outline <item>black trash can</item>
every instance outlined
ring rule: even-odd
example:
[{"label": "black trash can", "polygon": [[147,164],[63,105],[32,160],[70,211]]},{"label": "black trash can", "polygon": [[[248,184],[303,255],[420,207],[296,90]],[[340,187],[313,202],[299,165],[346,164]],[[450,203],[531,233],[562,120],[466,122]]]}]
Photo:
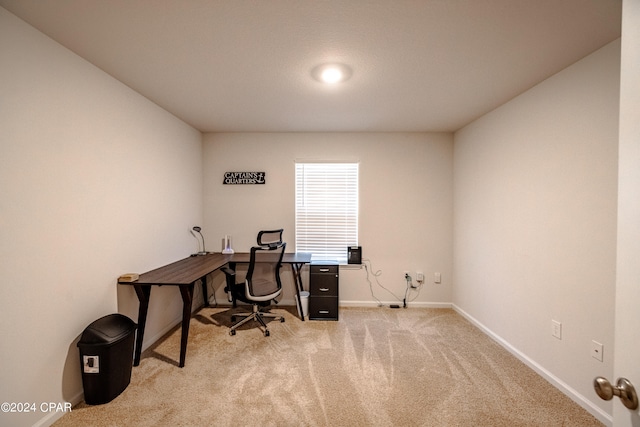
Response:
[{"label": "black trash can", "polygon": [[85,402],[92,405],[108,403],[124,391],[130,382],[131,376],[135,332],[137,325],[129,318],[120,314],[113,314],[102,317],[93,322],[84,330],[78,343]]}]

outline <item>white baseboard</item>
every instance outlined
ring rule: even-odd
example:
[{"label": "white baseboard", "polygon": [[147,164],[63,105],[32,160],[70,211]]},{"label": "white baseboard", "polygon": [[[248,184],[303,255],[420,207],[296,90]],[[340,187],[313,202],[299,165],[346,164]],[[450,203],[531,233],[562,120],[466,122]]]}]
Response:
[{"label": "white baseboard", "polygon": [[142,347],[141,352],[143,352],[157,342],[161,338],[164,336],[171,330],[178,325],[182,324],[182,315],[180,317],[171,322],[164,328],[152,336],[148,337],[145,330],[144,341]]},{"label": "white baseboard", "polygon": [[[52,411],[32,425],[35,427],[48,427],[54,424],[58,420],[68,413],[64,411]],[[84,395],[83,390],[67,401],[73,407],[80,403],[84,399]]]},{"label": "white baseboard", "polygon": [[458,313],[516,357],[544,378],[555,387],[603,423],[609,427],[613,426],[613,416],[605,412],[588,399],[533,360],[523,353],[514,347],[509,343],[459,307],[451,303],[451,307]]},{"label": "white baseboard", "polygon": [[[394,304],[402,307],[402,302],[396,301],[383,301],[379,303],[376,301],[342,301],[342,300],[338,302],[340,307],[388,307]],[[406,304],[408,308],[452,308],[452,303],[431,302],[411,302]]]}]

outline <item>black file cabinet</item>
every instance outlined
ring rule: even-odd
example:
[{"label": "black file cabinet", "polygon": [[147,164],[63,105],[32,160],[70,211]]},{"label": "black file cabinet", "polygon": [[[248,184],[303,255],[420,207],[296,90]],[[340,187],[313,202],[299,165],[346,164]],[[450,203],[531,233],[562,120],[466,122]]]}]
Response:
[{"label": "black file cabinet", "polygon": [[339,264],[310,264],[309,313],[309,320],[338,320],[338,314]]}]

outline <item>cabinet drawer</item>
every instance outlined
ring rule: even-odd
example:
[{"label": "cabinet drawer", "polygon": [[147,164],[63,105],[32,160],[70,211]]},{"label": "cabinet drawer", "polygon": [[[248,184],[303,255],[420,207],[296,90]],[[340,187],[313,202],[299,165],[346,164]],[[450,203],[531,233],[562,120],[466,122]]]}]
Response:
[{"label": "cabinet drawer", "polygon": [[338,320],[338,298],[332,297],[310,297],[309,302],[309,320]]},{"label": "cabinet drawer", "polygon": [[326,265],[322,264],[323,265],[317,264],[318,265],[311,264],[310,267],[310,274],[327,274],[331,273],[334,274],[338,274],[338,270],[339,266],[336,264],[332,265],[330,264]]},{"label": "cabinet drawer", "polygon": [[334,274],[318,274],[310,276],[309,291],[311,296],[327,296],[338,297],[338,277]]}]

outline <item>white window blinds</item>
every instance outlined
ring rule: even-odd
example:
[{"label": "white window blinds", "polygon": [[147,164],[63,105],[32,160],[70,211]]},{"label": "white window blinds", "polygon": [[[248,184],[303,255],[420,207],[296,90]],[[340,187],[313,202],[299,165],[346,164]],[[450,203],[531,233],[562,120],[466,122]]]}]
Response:
[{"label": "white window blinds", "polygon": [[296,163],[296,251],[312,253],[313,259],[330,260],[346,263],[348,246],[354,246],[358,244],[358,163]]}]

